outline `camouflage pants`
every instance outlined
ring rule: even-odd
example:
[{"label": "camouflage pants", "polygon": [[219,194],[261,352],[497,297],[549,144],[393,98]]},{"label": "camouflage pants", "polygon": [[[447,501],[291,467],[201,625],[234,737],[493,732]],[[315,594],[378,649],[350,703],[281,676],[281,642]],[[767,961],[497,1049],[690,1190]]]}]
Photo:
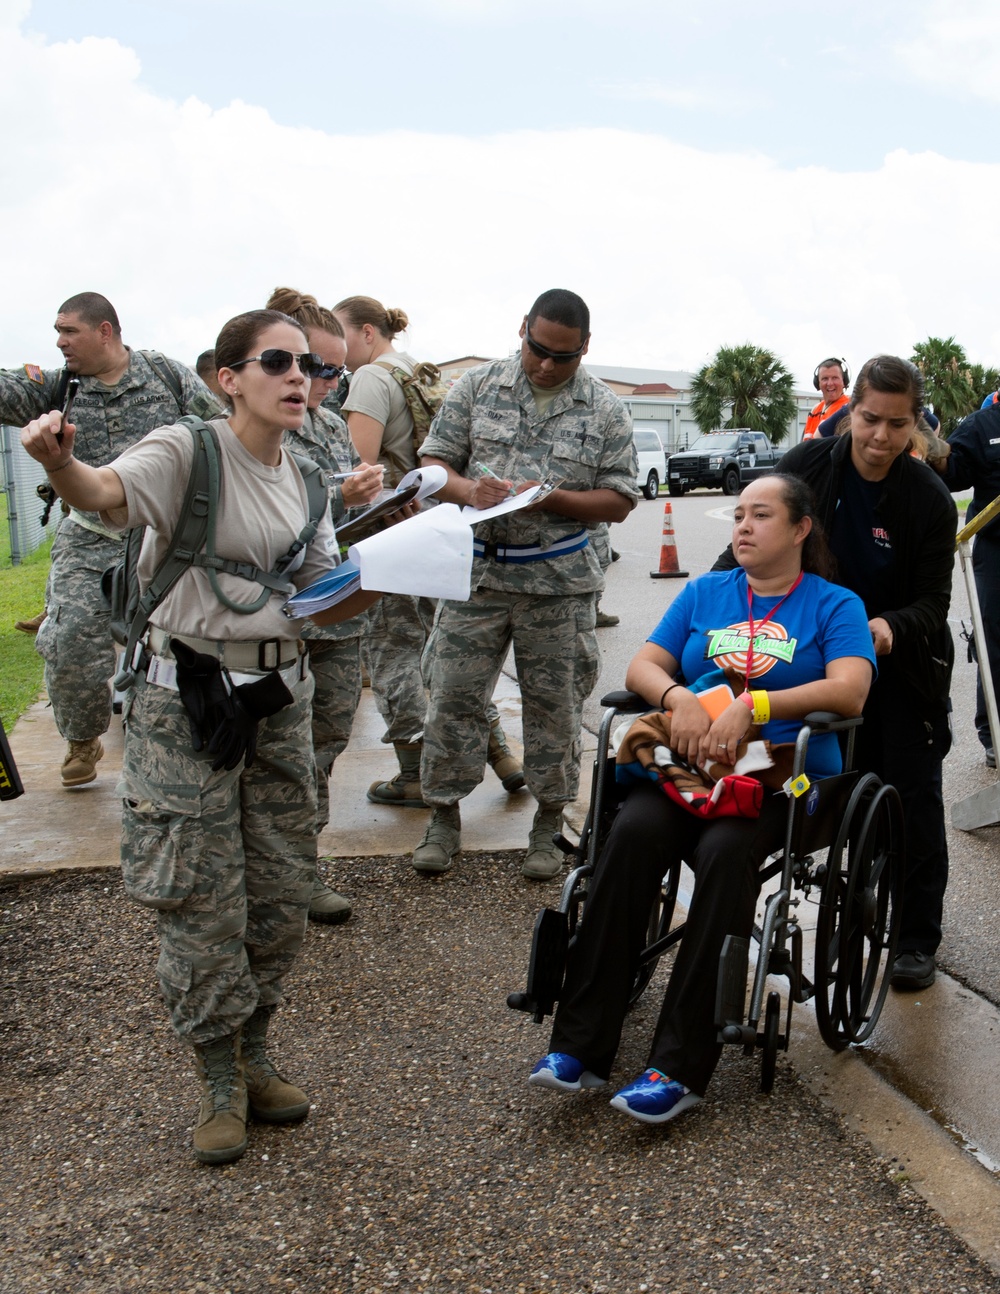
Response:
[{"label": "camouflage pants", "polygon": [[348,743],[361,694],[361,637],[340,640],[308,639],[309,664],[315,680],[315,689],[312,706],[312,735],[315,758],[317,793],[317,835],[329,822],[329,783],[334,763]]},{"label": "camouflage pants", "polygon": [[[423,731],[426,713],[426,685],[423,658],[433,623],[437,603],[431,599],[389,595],[382,598],[369,612],[369,629],[363,650],[366,652],[373,696],[387,729],[382,739],[385,743],[402,742],[409,743],[419,738]],[[499,719],[499,713],[490,696],[487,700],[485,717],[488,726]]]},{"label": "camouflage pants", "polygon": [[125,702],[126,738],[121,788],[123,799],[122,866],[126,891],[134,901],[156,911],[161,950],[156,971],[175,1031],[185,1042],[204,1043],[236,1032],[258,1005],[273,1005],[281,999],[281,982],[301,947],[316,869],[315,780],[311,739],[312,676],[292,684],[294,703],[259,725],[257,756],[251,769],[212,772],[211,757],[192,751],[188,719],[177,693],[139,681]]},{"label": "camouflage pants", "polygon": [[387,594],[369,610],[369,625],[366,643],[373,696],[387,728],[382,740],[387,743],[415,741],[423,730],[426,708],[426,695],[421,670],[421,659],[433,621],[436,603],[431,599]]},{"label": "camouflage pants", "polygon": [[120,540],[110,540],[63,519],[52,547],[52,562],[46,590],[46,618],[37,635],[36,648],[45,660],[45,682],[58,730],[65,740],[87,740],[108,731],[111,715],[111,698],[108,681],[115,672],[114,646],[111,635],[109,609],[100,588],[102,572],[120,559],[122,545]]},{"label": "camouflage pants", "polygon": [[421,769],[422,797],[431,804],[450,804],[468,795],[483,778],[489,723],[486,708],[512,640],[522,703],[525,776],[528,788],[540,803],[561,805],[574,800],[578,791],[582,708],[597,679],[601,659],[595,633],[595,595],[543,597],[479,589],[467,603],[442,601],[427,648],[424,665],[430,690]]}]

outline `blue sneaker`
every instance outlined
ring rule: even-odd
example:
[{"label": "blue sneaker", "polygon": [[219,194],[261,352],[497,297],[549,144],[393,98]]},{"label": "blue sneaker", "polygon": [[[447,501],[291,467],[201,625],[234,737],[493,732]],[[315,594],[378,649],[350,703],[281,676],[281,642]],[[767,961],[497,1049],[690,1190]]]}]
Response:
[{"label": "blue sneaker", "polygon": [[544,1056],[534,1067],[528,1079],[529,1084],[545,1087],[564,1092],[578,1092],[586,1088],[596,1088],[604,1085],[605,1081],[585,1069],[582,1063],[568,1054],[555,1052]]},{"label": "blue sneaker", "polygon": [[673,1118],[692,1108],[700,1102],[701,1098],[679,1082],[669,1079],[657,1070],[650,1068],[630,1084],[620,1090],[610,1101],[611,1106],[628,1114],[640,1121],[648,1123],[660,1123]]}]

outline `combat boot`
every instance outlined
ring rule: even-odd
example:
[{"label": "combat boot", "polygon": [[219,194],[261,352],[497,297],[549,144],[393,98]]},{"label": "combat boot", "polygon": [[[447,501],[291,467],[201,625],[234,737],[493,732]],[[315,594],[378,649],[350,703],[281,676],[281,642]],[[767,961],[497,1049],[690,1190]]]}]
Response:
[{"label": "combat boot", "polygon": [[374,803],[407,807],[426,808],[431,807],[423,801],[420,780],[420,763],[423,741],[410,743],[396,742],[394,746],[401,771],[391,779],[373,783],[367,793],[367,799]]},{"label": "combat boot", "polygon": [[301,1089],[290,1083],[279,1074],[266,1053],[266,1037],[274,1006],[258,1006],[242,1028],[241,1064],[250,1108],[256,1118],[269,1123],[284,1123],[305,1117],[309,1113],[310,1100]]},{"label": "combat boot", "polygon": [[345,922],[350,918],[352,910],[350,901],[317,878],[313,889],[308,911],[308,918],[313,921],[330,924],[337,924]]},{"label": "combat boot", "polygon": [[520,872],[528,879],[549,880],[559,875],[565,863],[567,855],[553,842],[553,837],[562,830],[562,805],[538,805],[529,838],[529,846]]},{"label": "combat boot", "polygon": [[461,827],[459,804],[436,806],[421,843],[413,850],[412,865],[418,872],[429,874],[443,873],[450,869],[460,850],[460,837]]},{"label": "combat boot", "polygon": [[15,622],[15,629],[19,631],[33,635],[37,634],[46,617],[46,613],[44,610],[35,616],[27,619],[19,620]]},{"label": "combat boot", "polygon": [[513,793],[523,788],[525,784],[525,779],[522,765],[510,751],[499,717],[491,725],[490,729],[487,756],[490,765],[506,791]]},{"label": "combat boot", "polygon": [[240,1064],[240,1040],[238,1034],[194,1046],[195,1068],[202,1085],[201,1113],[193,1135],[194,1156],[202,1163],[215,1164],[229,1163],[241,1157],[247,1148],[246,1126],[247,1118],[247,1090]]},{"label": "combat boot", "polygon": [[67,788],[86,784],[97,779],[96,764],[104,755],[103,745],[98,737],[80,741],[70,740],[61,768],[62,785]]}]

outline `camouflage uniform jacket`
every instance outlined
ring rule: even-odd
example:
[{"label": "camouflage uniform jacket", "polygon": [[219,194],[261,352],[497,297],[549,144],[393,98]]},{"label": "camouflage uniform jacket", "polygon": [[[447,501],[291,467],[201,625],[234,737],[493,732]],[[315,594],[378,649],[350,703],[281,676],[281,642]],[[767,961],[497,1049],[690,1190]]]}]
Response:
[{"label": "camouflage uniform jacket", "polygon": [[[178,405],[173,393],[140,352],[129,348],[130,364],[115,386],[108,386],[93,376],[82,376],[71,419],[77,428],[74,455],[81,461],[95,467],[105,465],[157,427],[174,424],[178,418]],[[28,375],[33,366],[26,365],[23,370],[0,370],[0,421],[19,427],[52,410],[63,370],[33,370],[43,379],[39,381]],[[216,399],[196,374],[180,363],[163,359],[176,374],[181,387],[182,401],[181,414],[195,414],[207,420],[221,414]],[[96,514],[81,514],[96,523]]]},{"label": "camouflage uniform jacket", "polygon": [[[342,482],[329,479],[329,474],[351,470],[361,461],[354,447],[345,420],[322,404],[316,409],[307,411],[301,429],[285,431],[284,441],[292,451],[303,454],[319,464],[327,478],[332,519],[335,525],[345,518],[348,511],[344,504]],[[363,614],[343,622],[325,626],[314,625],[309,620],[303,623],[301,637],[305,640],[339,641],[357,638],[364,634],[368,617]],[[340,560],[339,551],[335,555],[338,565]]]},{"label": "camouflage uniform jacket", "polygon": [[[634,503],[638,498],[632,428],[628,412],[613,393],[581,368],[541,416],[518,356],[469,370],[451,389],[419,453],[441,459],[468,479],[477,479],[479,465],[518,485],[529,480],[552,481],[569,490],[611,489]],[[521,564],[482,556],[474,559],[472,587],[546,596],[580,595],[603,589],[603,576],[592,544],[577,551]],[[584,522],[541,510],[516,512],[475,527],[476,538],[488,543],[546,547],[586,529]]]},{"label": "camouflage uniform jacket", "polygon": [[301,429],[285,431],[284,441],[292,450],[303,454],[318,464],[327,476],[332,518],[335,524],[343,519],[347,511],[344,504],[342,482],[329,479],[329,474],[349,471],[361,462],[351,440],[346,423],[340,415],[321,405],[316,409],[307,411]]}]

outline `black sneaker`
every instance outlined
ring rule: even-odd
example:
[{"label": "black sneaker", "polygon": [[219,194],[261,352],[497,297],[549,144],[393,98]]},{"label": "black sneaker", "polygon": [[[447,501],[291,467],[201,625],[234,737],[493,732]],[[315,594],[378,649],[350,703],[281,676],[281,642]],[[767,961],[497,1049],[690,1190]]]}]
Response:
[{"label": "black sneaker", "polygon": [[913,951],[899,954],[894,961],[890,980],[891,986],[896,989],[912,991],[925,989],[934,983],[936,976],[936,964],[933,955],[917,951]]},{"label": "black sneaker", "polygon": [[987,768],[996,769],[996,757],[994,748],[991,746],[985,748],[985,764]]}]

